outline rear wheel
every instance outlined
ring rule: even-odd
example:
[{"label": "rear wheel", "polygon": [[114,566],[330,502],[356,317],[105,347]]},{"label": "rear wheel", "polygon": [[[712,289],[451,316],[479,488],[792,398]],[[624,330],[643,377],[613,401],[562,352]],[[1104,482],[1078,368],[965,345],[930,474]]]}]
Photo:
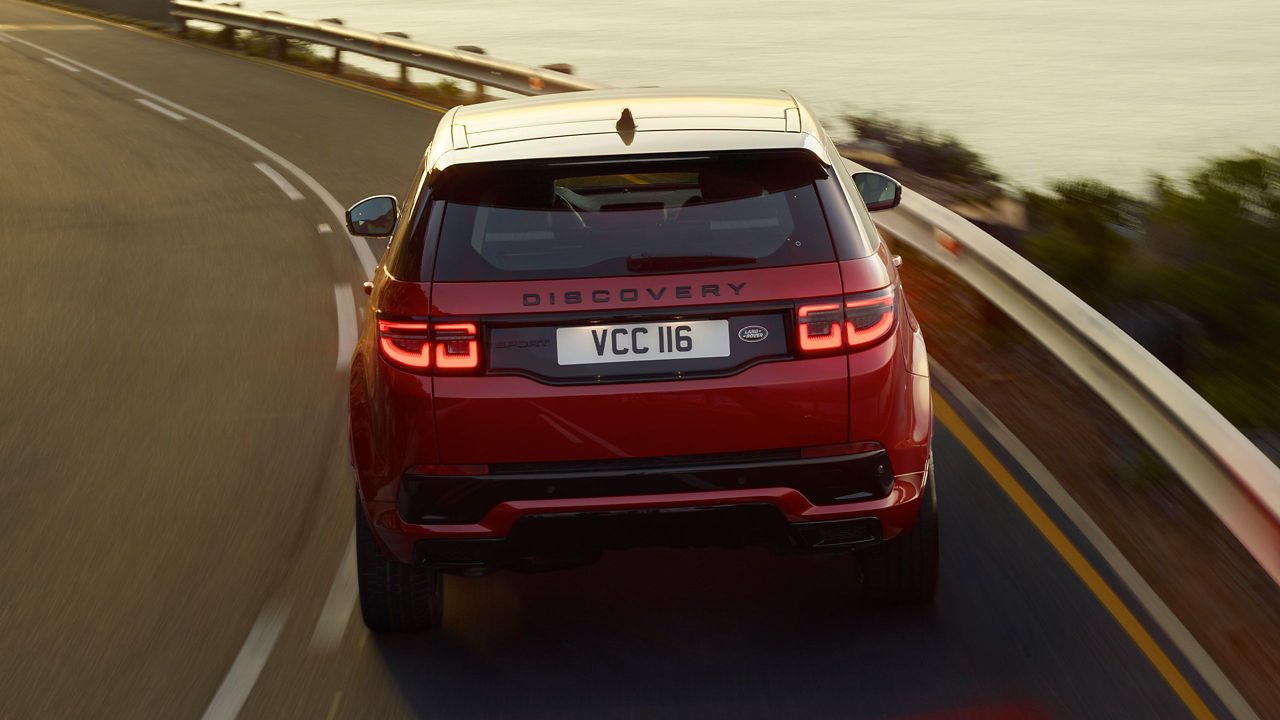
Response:
[{"label": "rear wheel", "polygon": [[409,565],[387,558],[379,547],[357,497],[356,504],[356,548],[358,584],[362,617],[367,627],[373,632],[421,632],[437,628],[441,625],[443,601],[441,572],[423,565]]},{"label": "rear wheel", "polygon": [[931,463],[916,523],[907,531],[859,554],[863,580],[863,592],[868,599],[881,604],[899,604],[922,603],[932,600],[936,591],[939,563],[938,514],[934,475]]}]

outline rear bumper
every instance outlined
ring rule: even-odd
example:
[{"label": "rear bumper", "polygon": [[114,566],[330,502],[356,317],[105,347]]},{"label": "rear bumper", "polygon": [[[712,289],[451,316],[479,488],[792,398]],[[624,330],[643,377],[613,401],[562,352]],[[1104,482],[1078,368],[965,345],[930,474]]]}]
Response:
[{"label": "rear bumper", "polygon": [[887,451],[879,445],[871,443],[861,445],[688,456],[549,463],[509,463],[487,466],[483,474],[454,474],[458,467],[424,468],[436,474],[405,473],[400,482],[397,509],[404,522],[423,525],[480,523],[498,504],[513,502],[678,494],[695,492],[748,490],[784,486],[800,492],[813,505],[826,506],[887,497],[893,484],[893,471]]},{"label": "rear bumper", "polygon": [[498,503],[478,522],[462,524],[421,524],[405,522],[394,503],[364,500],[374,532],[389,555],[402,563],[426,562],[443,567],[501,566],[521,557],[573,553],[584,550],[652,546],[734,546],[760,544],[791,551],[814,551],[863,545],[894,537],[915,523],[926,472],[896,475],[885,497],[828,505],[816,505],[795,488],[783,487],[563,499],[517,500]]},{"label": "rear bumper", "polygon": [[817,552],[873,544],[881,539],[881,522],[876,516],[788,524],[777,507],[768,502],[718,505],[531,514],[517,519],[507,537],[458,539],[438,538],[421,539],[414,543],[414,562],[441,568],[500,567],[528,559],[576,558],[603,550],[614,550],[651,546],[721,546],[766,545],[782,550]]}]

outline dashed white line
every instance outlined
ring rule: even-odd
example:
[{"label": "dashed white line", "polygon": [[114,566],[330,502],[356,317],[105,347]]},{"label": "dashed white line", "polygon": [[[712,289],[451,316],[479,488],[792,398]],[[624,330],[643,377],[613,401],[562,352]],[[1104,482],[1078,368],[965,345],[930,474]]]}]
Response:
[{"label": "dashed white line", "polygon": [[[209,117],[98,69],[26,40],[12,36],[6,36],[11,40],[21,43],[110,81],[133,92],[146,97],[211,126],[231,136],[263,155],[294,176],[320,199],[339,222],[339,227],[345,227],[345,210],[331,194],[311,176],[281,156],[255,140]],[[367,277],[372,277],[378,263],[364,238],[345,233]]]},{"label": "dashed white line", "polygon": [[305,198],[300,191],[268,164],[263,162],[254,162],[254,166],[281,189],[288,198],[295,201],[300,201]]},{"label": "dashed white line", "polygon": [[327,223],[319,223],[317,226],[317,232],[321,234],[327,234],[332,233],[332,227]]},{"label": "dashed white line", "polygon": [[154,111],[177,121],[186,121],[186,117],[154,103],[144,98],[135,98],[136,102]]},{"label": "dashed white line", "polygon": [[50,63],[66,71],[74,73],[80,72],[79,68],[51,57],[46,57],[45,60]]},{"label": "dashed white line", "polygon": [[349,368],[357,337],[357,326],[351,284],[340,283],[334,285],[334,291],[337,313],[338,334],[337,371],[343,371]]},{"label": "dashed white line", "polygon": [[357,599],[355,543],[354,527],[353,526],[347,546],[332,583],[329,593],[318,620],[310,644],[311,652],[330,652],[340,645]]},{"label": "dashed white line", "polygon": [[287,604],[269,604],[263,608],[217,692],[202,716],[203,720],[235,720],[253,688],[287,620],[289,608]]}]

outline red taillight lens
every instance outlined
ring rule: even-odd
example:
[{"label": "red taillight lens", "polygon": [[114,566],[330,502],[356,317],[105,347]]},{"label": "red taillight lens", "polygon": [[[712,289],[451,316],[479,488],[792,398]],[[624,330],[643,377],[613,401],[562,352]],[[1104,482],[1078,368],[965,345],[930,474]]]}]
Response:
[{"label": "red taillight lens", "polygon": [[880,291],[859,295],[846,297],[845,306],[846,343],[851,349],[871,344],[885,337],[892,328],[896,320],[894,288],[891,286]]},{"label": "red taillight lens", "polygon": [[455,324],[439,324],[434,326],[434,337],[436,344],[436,366],[442,369],[473,369],[479,365],[479,353],[476,326],[470,323],[457,323]]},{"label": "red taillight lens", "polygon": [[416,371],[428,368],[431,363],[430,327],[428,323],[388,321],[378,320],[379,346],[384,357],[393,364]]},{"label": "red taillight lens", "polygon": [[801,350],[808,352],[836,349],[842,346],[842,338],[841,325],[844,317],[839,303],[805,305],[798,308],[799,345]]},{"label": "red taillight lens", "polygon": [[840,301],[799,305],[797,309],[799,349],[805,353],[829,353],[853,350],[872,344],[886,337],[894,326],[896,318],[896,301],[894,288],[890,287],[873,292],[846,296]]},{"label": "red taillight lens", "polygon": [[384,358],[398,367],[415,372],[423,372],[433,367],[445,371],[470,370],[478,367],[480,354],[477,327],[475,323],[450,323],[434,324],[423,322],[410,322],[378,320],[379,347]]}]

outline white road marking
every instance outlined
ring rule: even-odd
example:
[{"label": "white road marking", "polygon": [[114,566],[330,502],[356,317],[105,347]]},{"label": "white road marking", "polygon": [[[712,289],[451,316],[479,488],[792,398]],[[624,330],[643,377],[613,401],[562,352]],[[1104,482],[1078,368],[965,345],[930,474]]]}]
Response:
[{"label": "white road marking", "polygon": [[[288,605],[264,609],[214,698],[203,716],[204,720],[233,720],[243,705],[258,677],[288,617]],[[331,194],[311,176],[281,156],[249,137],[209,117],[98,69],[23,39],[7,35],[0,35],[7,42],[17,42],[57,58],[71,68],[82,69],[182,114],[205,123],[240,141],[290,173],[322,201],[338,222],[338,227],[345,227],[345,210]],[[372,278],[377,262],[368,245],[362,238],[345,233],[367,277]],[[361,636],[361,649],[363,642],[368,634]]]},{"label": "white road marking", "polygon": [[[274,162],[296,178],[323,202],[337,221],[339,227],[345,227],[345,210],[331,194],[311,176],[281,156],[249,137],[211,118],[112,75],[26,40],[12,36],[8,38],[58,58],[67,63],[76,66],[134,92],[207,124],[235,138]],[[377,265],[377,261],[367,243],[360,237],[345,233],[367,277],[372,278]]]},{"label": "white road marking", "polygon": [[[10,39],[6,36],[2,34],[0,34],[0,43],[7,43],[11,42]],[[2,29],[2,26],[0,26],[0,29]]]},{"label": "white road marking", "polygon": [[241,649],[219,688],[203,715],[203,720],[234,720],[242,708],[268,659],[288,616],[288,604],[269,604],[263,608],[245,640]]},{"label": "white road marking", "polygon": [[332,227],[327,223],[319,223],[317,226],[317,232],[323,234],[327,234],[332,233]]},{"label": "white road marking", "polygon": [[268,164],[263,162],[254,162],[254,166],[281,189],[288,198],[295,201],[300,201],[305,198],[300,191]]},{"label": "white road marking", "polygon": [[350,284],[340,283],[334,285],[334,292],[337,311],[338,339],[337,371],[343,371],[349,368],[357,337],[357,328],[355,308]]},{"label": "white road marking", "polygon": [[80,72],[80,69],[76,67],[47,56],[44,60],[66,71],[76,73]]},{"label": "white road marking", "polygon": [[1092,519],[1030,450],[953,376],[930,358],[930,371],[935,382],[947,390],[1019,464],[1089,542],[1147,612],[1150,617],[1237,720],[1258,720],[1258,716],[1220,668],[1170,609]]},{"label": "white road marking", "polygon": [[311,652],[329,652],[336,649],[341,643],[357,600],[355,541],[355,530],[353,526],[345,551],[334,578],[326,601],[322,609],[310,642]]},{"label": "white road marking", "polygon": [[[82,24],[0,24],[0,31],[71,31],[77,31],[86,30],[90,31],[103,30],[101,26]],[[0,41],[8,42],[7,41],[0,37]]]},{"label": "white road marking", "polygon": [[187,117],[160,106],[144,98],[135,98],[136,102],[150,109],[177,121],[185,121]]}]

